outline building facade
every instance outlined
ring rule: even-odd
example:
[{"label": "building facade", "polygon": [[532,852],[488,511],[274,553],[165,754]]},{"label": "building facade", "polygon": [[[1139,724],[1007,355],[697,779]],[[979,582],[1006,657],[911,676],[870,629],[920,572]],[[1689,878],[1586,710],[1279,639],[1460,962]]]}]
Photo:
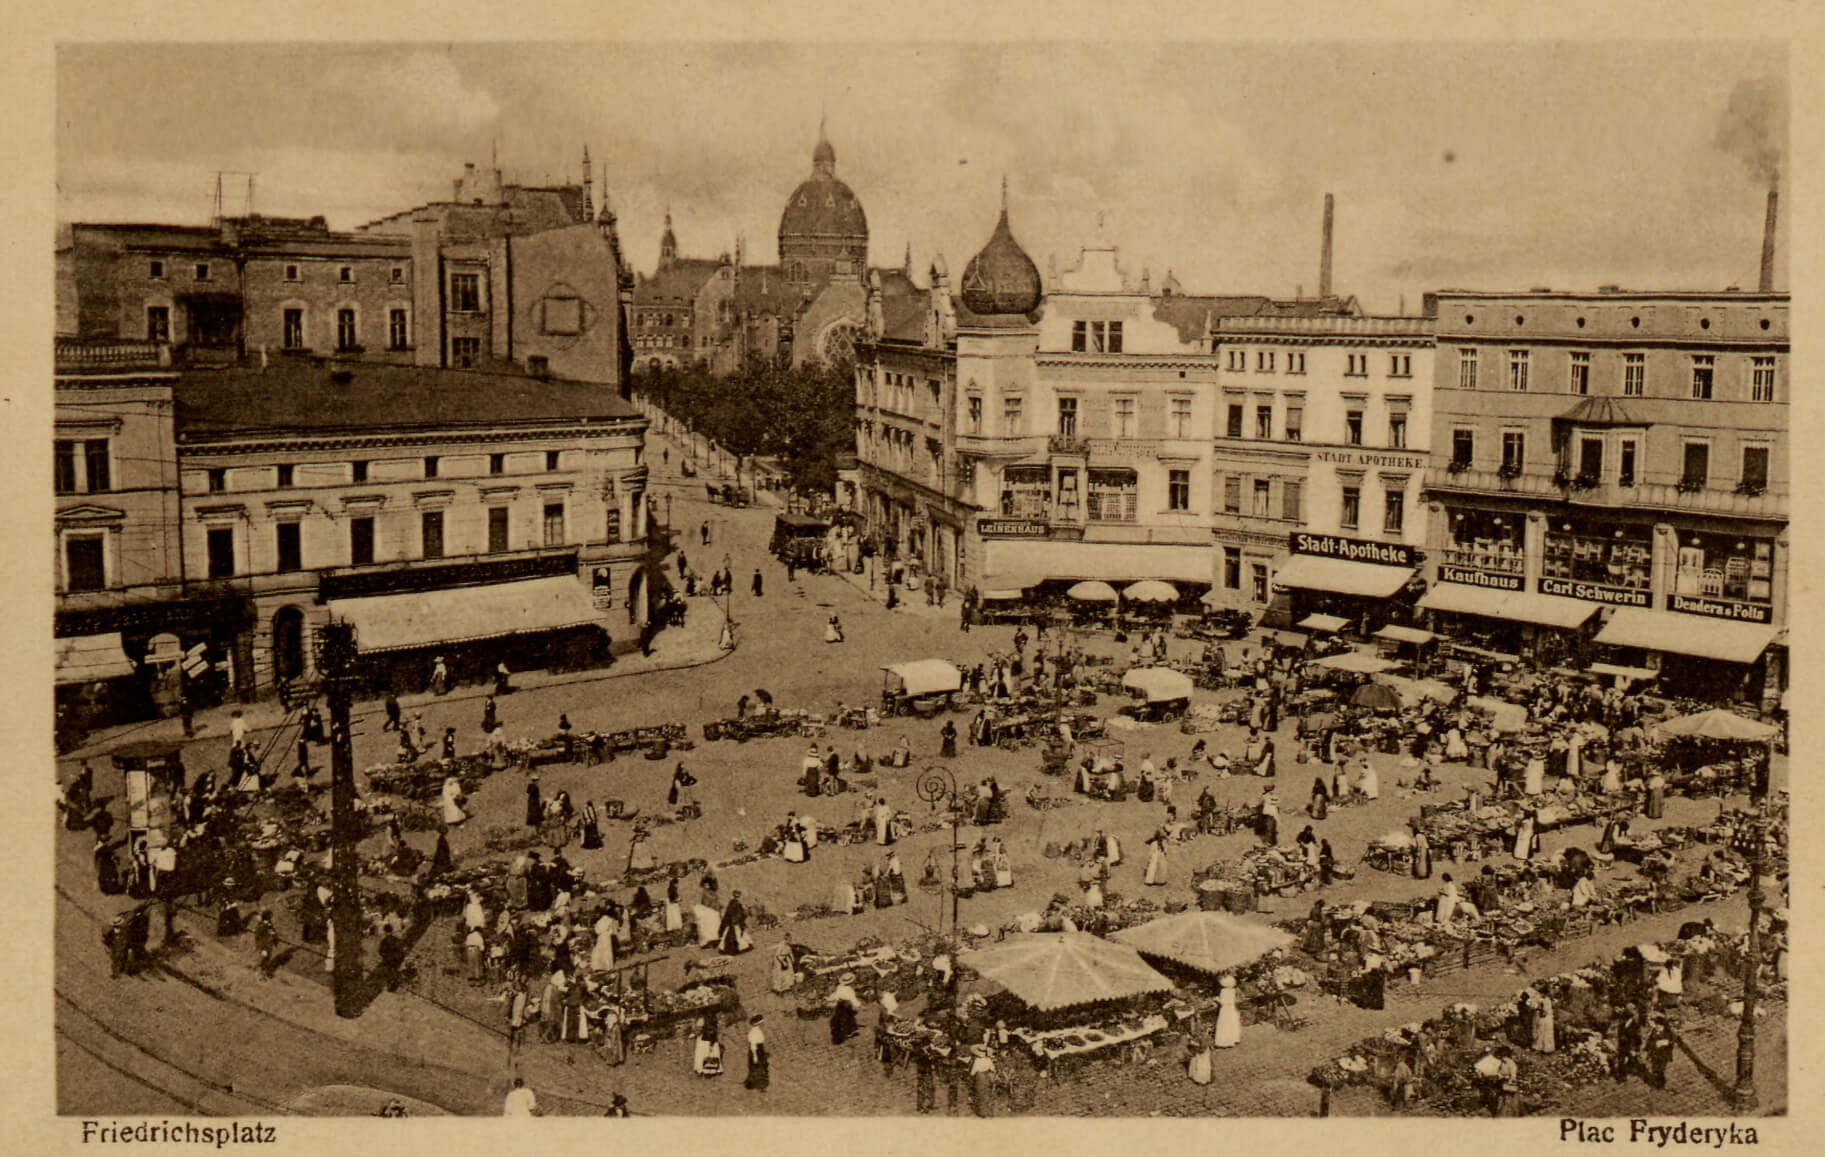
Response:
[{"label": "building facade", "polygon": [[1331,614],[1368,627],[1404,616],[1398,596],[1406,595],[1426,532],[1422,499],[1431,429],[1433,342],[1427,318],[1264,313],[1217,318],[1213,342],[1217,373],[1212,532],[1219,558],[1214,602],[1256,610],[1273,607],[1270,621],[1281,627],[1313,613]]},{"label": "building facade", "polygon": [[[1430,609],[1444,622],[1500,651],[1603,660],[1610,668],[1661,670],[1666,685],[1761,699],[1783,686],[1788,574],[1788,296],[1772,293],[1627,292],[1611,289],[1592,294],[1443,292],[1427,297],[1438,340],[1428,492]],[[1703,661],[1663,665],[1667,655]]]}]

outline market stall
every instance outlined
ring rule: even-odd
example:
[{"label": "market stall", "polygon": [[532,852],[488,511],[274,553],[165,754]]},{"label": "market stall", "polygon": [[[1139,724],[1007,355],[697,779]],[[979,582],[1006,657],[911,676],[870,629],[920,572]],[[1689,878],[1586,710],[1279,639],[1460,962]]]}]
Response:
[{"label": "market stall", "polygon": [[1131,710],[1135,717],[1153,721],[1173,721],[1186,713],[1192,689],[1192,680],[1180,672],[1162,667],[1133,668],[1121,676],[1121,686],[1130,693]]},{"label": "market stall", "polygon": [[953,698],[962,686],[962,674],[956,666],[941,659],[925,659],[882,667],[884,678],[882,709],[885,715],[919,714],[928,717],[941,709],[947,709],[953,705]]}]

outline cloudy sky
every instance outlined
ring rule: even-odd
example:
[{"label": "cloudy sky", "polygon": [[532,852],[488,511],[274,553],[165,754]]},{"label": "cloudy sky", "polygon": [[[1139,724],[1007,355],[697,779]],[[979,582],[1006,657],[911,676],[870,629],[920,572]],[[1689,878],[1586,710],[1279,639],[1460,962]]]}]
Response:
[{"label": "cloudy sky", "polygon": [[[1772,44],[1596,44],[884,44],[288,46],[64,45],[57,57],[59,219],[207,223],[217,171],[255,174],[255,209],[272,215],[324,215],[339,228],[446,195],[465,161],[486,163],[493,149],[511,180],[575,179],[586,142],[620,219],[623,242],[637,269],[651,269],[668,204],[685,254],[712,257],[744,235],[751,260],[772,260],[780,207],[808,170],[821,110],[826,108],[839,171],[867,208],[874,262],[897,265],[909,243],[920,270],[939,252],[958,270],[992,230],[1003,173],[1010,181],[1014,231],[1043,269],[1052,254],[1066,267],[1101,226],[1131,272],[1174,270],[1190,292],[1314,292],[1323,193],[1337,195],[1336,287],[1387,313],[1438,287],[1711,288],[1756,281],[1765,189],[1786,137],[1786,52]],[[246,178],[227,178],[229,209],[240,210]]]}]

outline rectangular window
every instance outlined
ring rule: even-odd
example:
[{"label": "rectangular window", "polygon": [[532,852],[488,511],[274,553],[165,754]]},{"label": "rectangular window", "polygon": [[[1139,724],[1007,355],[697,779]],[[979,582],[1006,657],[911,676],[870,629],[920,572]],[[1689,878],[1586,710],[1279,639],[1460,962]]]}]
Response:
[{"label": "rectangular window", "polygon": [[1247,364],[1246,350],[1231,349],[1227,355],[1226,369],[1230,372],[1246,372]]},{"label": "rectangular window", "polygon": [[1692,360],[1692,376],[1691,397],[1696,400],[1710,400],[1713,396],[1715,361],[1714,355],[1693,355]]},{"label": "rectangular window", "polygon": [[276,523],[277,570],[281,572],[293,572],[303,569],[301,557],[301,523],[293,521]]},{"label": "rectangular window", "polygon": [[1241,438],[1243,434],[1243,406],[1238,403],[1231,403],[1227,409],[1227,416],[1226,435],[1231,438]]},{"label": "rectangular window", "polygon": [[1223,584],[1224,588],[1233,590],[1240,589],[1242,560],[1240,548],[1226,546],[1223,550]]},{"label": "rectangular window", "polygon": [[1525,459],[1525,436],[1522,432],[1504,431],[1502,435],[1502,470],[1512,473],[1518,473],[1523,467]]},{"label": "rectangular window", "polygon": [[1268,598],[1268,567],[1262,563],[1251,564],[1251,599],[1256,602],[1266,602]]},{"label": "rectangular window", "polygon": [[1288,479],[1282,483],[1282,518],[1292,522],[1300,522],[1302,518],[1302,482]]},{"label": "rectangular window", "polygon": [[233,528],[210,528],[207,533],[208,578],[213,579],[231,578],[236,572]]},{"label": "rectangular window", "polygon": [[1640,397],[1644,395],[1645,373],[1645,355],[1640,353],[1626,353],[1624,357],[1624,369],[1622,391],[1623,397]]},{"label": "rectangular window", "polygon": [[195,280],[200,282],[209,280],[210,276],[210,266],[206,263],[197,263],[194,267]]},{"label": "rectangular window", "polygon": [[104,538],[100,535],[69,536],[65,541],[66,587],[68,591],[89,591],[105,589],[106,583],[104,555]]},{"label": "rectangular window", "polygon": [[79,492],[77,442],[70,440],[59,440],[55,442],[54,463],[54,485],[56,494],[71,494]]},{"label": "rectangular window", "polygon": [[1388,442],[1389,448],[1400,449],[1406,448],[1407,430],[1407,414],[1403,412],[1390,413]]},{"label": "rectangular window", "polygon": [[284,267],[284,281],[296,283],[300,280],[298,264],[286,264]]},{"label": "rectangular window", "polygon": [[1023,399],[1021,395],[1012,394],[1003,396],[1002,434],[1006,435],[1018,435],[1024,433],[1023,412]]},{"label": "rectangular window", "polygon": [[300,308],[286,308],[282,315],[282,344],[285,349],[304,349],[304,311]]},{"label": "rectangular window", "polygon": [[421,513],[421,556],[427,559],[444,558],[444,516],[442,511],[426,511]]},{"label": "rectangular window", "polygon": [[276,487],[282,489],[292,487],[294,479],[294,467],[290,464],[281,464],[276,467]]},{"label": "rectangular window", "polygon": [[226,470],[222,468],[213,468],[206,471],[208,493],[221,493],[226,491]]},{"label": "rectangular window", "polygon": [[1360,524],[1360,488],[1356,486],[1343,486],[1341,494],[1340,526],[1347,529],[1357,529]]},{"label": "rectangular window", "polygon": [[1396,534],[1402,531],[1404,523],[1404,493],[1397,490],[1389,490],[1385,492],[1384,534]]},{"label": "rectangular window", "polygon": [[350,520],[350,565],[368,565],[374,562],[374,519],[370,517],[358,517]]},{"label": "rectangular window", "polygon": [[1390,359],[1389,377],[1406,378],[1411,377],[1411,354],[1391,354]]},{"label": "rectangular window", "polygon": [[164,277],[164,262],[161,260],[152,260],[149,264],[149,277],[154,280],[162,280]]},{"label": "rectangular window", "polygon": [[1176,397],[1171,399],[1171,417],[1173,437],[1183,439],[1191,436],[1192,407],[1192,398]]},{"label": "rectangular window", "polygon": [[1271,484],[1269,479],[1254,479],[1252,487],[1252,516],[1259,518],[1266,518],[1271,517]]},{"label": "rectangular window", "polygon": [[496,506],[488,509],[488,552],[499,553],[509,550],[509,508]]},{"label": "rectangular window", "polygon": [[1475,436],[1473,430],[1463,429],[1455,429],[1452,433],[1452,453],[1450,461],[1451,467],[1460,471],[1469,469],[1474,461],[1474,450]]},{"label": "rectangular window", "polygon": [[368,471],[369,463],[365,460],[356,460],[351,463],[351,481],[355,483],[364,483],[368,481]]},{"label": "rectangular window", "polygon": [[86,473],[86,491],[92,493],[106,492],[112,489],[109,455],[109,441],[105,439],[90,439],[83,442]]},{"label": "rectangular window", "polygon": [[169,306],[150,306],[147,310],[147,340],[157,342],[168,342],[170,338],[170,317]]},{"label": "rectangular window", "polygon": [[1266,440],[1272,438],[1273,416],[1273,409],[1271,405],[1257,405],[1255,412],[1255,438]]},{"label": "rectangular window", "polygon": [[1604,443],[1601,438],[1586,438],[1580,439],[1577,477],[1582,482],[1593,485],[1601,481],[1603,474]]},{"label": "rectangular window", "polygon": [[1590,382],[1590,354],[1586,352],[1571,352],[1570,357],[1570,392],[1577,395],[1588,395]]},{"label": "rectangular window", "polygon": [[1169,509],[1173,511],[1188,511],[1190,507],[1190,470],[1173,469],[1168,471],[1169,491]]},{"label": "rectangular window", "polygon": [[345,266],[339,267],[339,283],[346,284],[352,283],[354,279],[352,266]]},{"label": "rectangular window", "polygon": [[[621,512],[618,508],[611,506],[606,511],[606,530],[605,541],[610,544],[620,543],[621,539]],[[635,495],[634,501],[637,505],[639,496]]]},{"label": "rectangular window", "polygon": [[389,312],[389,349],[402,350],[409,346],[408,313],[403,309],[394,309]]},{"label": "rectangular window", "polygon": [[1286,441],[1297,442],[1302,441],[1303,406],[1290,405],[1286,407],[1284,436]]},{"label": "rectangular window", "polygon": [[479,273],[453,273],[450,277],[450,310],[457,312],[480,312],[481,306]]},{"label": "rectangular window", "polygon": [[1301,351],[1290,351],[1287,356],[1286,373],[1290,374],[1301,375],[1305,374],[1305,353]]},{"label": "rectangular window", "polygon": [[555,472],[560,469],[561,455],[561,451],[553,450],[549,450],[545,452],[545,468],[547,472]]},{"label": "rectangular window", "polygon": [[1682,478],[1680,485],[1686,488],[1702,488],[1708,481],[1709,444],[1702,442],[1689,442],[1684,445]]},{"label": "rectangular window", "polygon": [[1760,491],[1767,488],[1769,474],[1769,460],[1770,452],[1768,446],[1750,446],[1743,449],[1741,482],[1744,489]]},{"label": "rectangular window", "polygon": [[1066,437],[1075,437],[1077,430],[1078,399],[1074,397],[1060,397],[1057,401],[1058,410],[1057,421],[1057,434]]},{"label": "rectangular window", "polygon": [[1346,412],[1345,435],[1345,441],[1347,445],[1358,446],[1363,445],[1363,433],[1364,411],[1357,409],[1353,409]]},{"label": "rectangular window", "polygon": [[968,402],[968,428],[970,433],[977,434],[981,433],[983,410],[981,397],[969,397]]},{"label": "rectangular window", "polygon": [[480,358],[480,339],[456,337],[451,339],[451,359],[457,368],[472,368]]},{"label": "rectangular window", "polygon": [[[1097,522],[1133,522],[1137,520],[1138,482],[1136,473],[1130,469],[1092,469],[1087,472],[1086,513],[1089,520]],[[1071,476],[1068,472],[1061,472],[1061,489],[1065,477]]]},{"label": "rectangular window", "polygon": [[1345,376],[1356,377],[1366,377],[1368,372],[1367,367],[1367,354],[1348,354]]},{"label": "rectangular window", "polygon": [[505,459],[505,453],[491,453],[489,456],[489,473],[492,475],[500,475],[504,473]]},{"label": "rectangular window", "polygon": [[1122,353],[1124,348],[1123,322],[1119,321],[1108,322],[1107,353]]},{"label": "rectangular window", "polygon": [[1636,464],[1637,444],[1634,439],[1625,439],[1619,443],[1619,465],[1618,484],[1623,487],[1632,487],[1636,480]]},{"label": "rectangular window", "polygon": [[1224,509],[1225,513],[1241,514],[1241,477],[1233,475],[1229,475],[1224,478]]},{"label": "rectangular window", "polygon": [[1473,390],[1477,389],[1478,351],[1475,347],[1459,348],[1459,366],[1458,385],[1460,389]]},{"label": "rectangular window", "polygon": [[425,456],[423,460],[423,477],[427,479],[436,479],[439,475],[439,458],[435,456]]},{"label": "rectangular window", "polygon": [[402,266],[392,266],[390,270],[390,282],[396,285],[404,283],[404,271]]},{"label": "rectangular window", "polygon": [[1134,435],[1136,399],[1130,395],[1114,398],[1115,437],[1128,438]]},{"label": "rectangular window", "polygon": [[543,516],[544,545],[548,547],[562,546],[565,542],[564,507],[563,503],[553,503],[544,505]]},{"label": "rectangular window", "polygon": [[1752,359],[1752,383],[1751,402],[1773,402],[1775,394],[1775,359],[1771,356],[1757,356]]},{"label": "rectangular window", "polygon": [[1528,387],[1528,375],[1530,355],[1528,350],[1510,350],[1508,356],[1508,383],[1510,391],[1525,392]]},{"label": "rectangular window", "polygon": [[1271,373],[1275,371],[1276,355],[1271,351],[1259,351],[1257,355],[1257,372],[1264,373]]},{"label": "rectangular window", "polygon": [[1076,352],[1088,352],[1088,322],[1081,320],[1073,322],[1071,351]]}]

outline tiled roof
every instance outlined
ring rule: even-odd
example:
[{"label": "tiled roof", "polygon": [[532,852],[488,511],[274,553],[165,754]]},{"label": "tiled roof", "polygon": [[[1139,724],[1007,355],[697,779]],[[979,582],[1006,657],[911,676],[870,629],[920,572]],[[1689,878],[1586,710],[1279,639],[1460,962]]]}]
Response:
[{"label": "tiled roof", "polygon": [[721,265],[720,261],[705,259],[681,259],[661,268],[652,276],[641,281],[635,288],[634,297],[636,304],[650,304],[681,301],[687,304],[693,302],[706,283],[714,276]]}]

